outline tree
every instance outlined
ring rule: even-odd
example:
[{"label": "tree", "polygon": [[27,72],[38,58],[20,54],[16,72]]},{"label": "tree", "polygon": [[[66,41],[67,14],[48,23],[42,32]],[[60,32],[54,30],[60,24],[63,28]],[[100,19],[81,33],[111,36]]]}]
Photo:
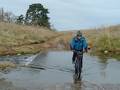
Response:
[{"label": "tree", "polygon": [[14,23],[15,21],[16,16],[11,12],[5,12],[4,15],[4,22],[7,22],[12,23],[10,22]]},{"label": "tree", "polygon": [[24,16],[21,14],[17,19],[16,23],[19,24],[24,24]]},{"label": "tree", "polygon": [[48,12],[49,14],[48,9],[44,8],[42,4],[38,3],[37,4],[33,4],[29,6],[29,8],[26,13],[26,17],[25,20],[26,24],[31,25],[36,25],[50,28],[49,17],[47,16]]},{"label": "tree", "polygon": [[0,21],[4,21],[4,9],[2,8],[0,8]]},{"label": "tree", "polygon": [[0,21],[3,22],[15,23],[16,19],[16,17],[13,13],[8,11],[6,13],[3,8],[0,8]]}]

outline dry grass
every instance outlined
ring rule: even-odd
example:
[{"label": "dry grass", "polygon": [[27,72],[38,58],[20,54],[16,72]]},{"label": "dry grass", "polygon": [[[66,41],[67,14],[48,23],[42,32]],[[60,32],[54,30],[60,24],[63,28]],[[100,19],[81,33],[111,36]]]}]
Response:
[{"label": "dry grass", "polygon": [[[44,28],[29,26],[19,25],[7,23],[0,23],[0,55],[3,54],[13,54],[22,53],[20,54],[27,53],[33,53],[38,52],[44,49],[44,48],[48,49],[49,48],[58,48],[56,47],[60,45],[58,44],[62,44],[64,47],[64,49],[69,49],[69,43],[73,36],[76,31],[66,32],[55,32],[51,31],[46,28]],[[120,25],[117,26],[113,26],[105,28],[100,28],[88,30],[81,30],[86,38],[89,44],[89,47],[92,48],[97,51],[105,51],[105,50],[117,52],[115,51],[120,52]],[[42,43],[45,42],[47,43]]]},{"label": "dry grass", "polygon": [[[113,26],[104,28],[100,28],[88,30],[81,30],[83,34],[86,38],[88,42],[90,48],[93,48],[93,50],[100,51],[104,51],[106,50],[111,52],[115,52],[119,54],[120,54],[120,27],[119,25],[117,26]],[[63,37],[63,39],[61,41],[63,40],[63,42],[70,42],[71,38],[75,35],[73,34],[77,31],[74,31],[70,32],[63,32],[66,33]]]},{"label": "dry grass", "polygon": [[[14,24],[8,23],[0,22],[0,55],[9,54],[24,53],[30,53],[39,51],[41,50],[37,48],[41,48],[39,47],[35,48],[37,47],[31,45],[37,44],[40,44],[45,42],[53,38],[54,38],[59,35],[57,32],[54,32],[46,28],[29,26],[21,25]],[[36,50],[37,49],[39,50]]]},{"label": "dry grass", "polygon": [[113,52],[112,51],[120,52],[120,26],[114,26],[112,27],[104,28],[99,31],[100,33],[100,34],[97,38],[96,36],[97,39],[95,43],[95,45],[97,49],[98,50],[105,51],[105,50]]},{"label": "dry grass", "polygon": [[19,25],[7,23],[0,23],[0,45],[7,46],[19,45],[23,45],[35,43],[40,43],[45,41],[50,38],[50,37],[55,36],[56,33],[49,30],[45,28],[35,27],[29,26]]}]

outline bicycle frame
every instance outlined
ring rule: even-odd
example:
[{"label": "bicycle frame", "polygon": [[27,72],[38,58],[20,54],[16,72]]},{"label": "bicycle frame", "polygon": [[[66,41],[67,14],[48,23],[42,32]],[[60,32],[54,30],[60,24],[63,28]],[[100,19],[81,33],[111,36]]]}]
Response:
[{"label": "bicycle frame", "polygon": [[75,61],[75,73],[76,79],[80,79],[82,70],[82,62],[83,52],[77,51],[77,55]]}]

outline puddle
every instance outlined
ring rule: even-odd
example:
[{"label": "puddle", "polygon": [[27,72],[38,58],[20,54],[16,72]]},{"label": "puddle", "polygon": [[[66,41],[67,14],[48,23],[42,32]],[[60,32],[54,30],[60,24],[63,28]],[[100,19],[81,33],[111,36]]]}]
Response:
[{"label": "puddle", "polygon": [[[11,90],[55,90],[120,90],[120,79],[119,81],[120,72],[119,67],[120,69],[120,62],[116,61],[118,60],[110,59],[105,62],[104,62],[96,56],[91,56],[87,54],[84,55],[82,78],[81,82],[76,84],[74,81],[73,77],[74,71],[74,66],[71,59],[72,57],[72,52],[60,51],[50,51],[50,52],[33,55],[19,56],[13,56],[1,57],[0,60],[10,60],[18,64],[19,65],[27,65],[30,67],[20,67],[12,71],[7,74],[4,74],[0,73],[0,78],[4,78],[4,80],[0,81],[0,88],[3,82],[4,84],[5,87],[10,87],[13,88],[8,90]],[[0,89],[1,90],[6,90],[5,88],[4,89]],[[10,83],[10,85],[7,84]]]}]

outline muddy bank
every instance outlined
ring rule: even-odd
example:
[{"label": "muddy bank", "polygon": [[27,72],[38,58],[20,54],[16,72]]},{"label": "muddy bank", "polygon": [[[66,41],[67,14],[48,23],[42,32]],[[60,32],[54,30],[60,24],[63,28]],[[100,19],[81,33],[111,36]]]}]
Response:
[{"label": "muddy bank", "polygon": [[12,70],[16,68],[18,66],[16,64],[10,61],[0,61],[0,72],[3,73],[8,73]]}]

